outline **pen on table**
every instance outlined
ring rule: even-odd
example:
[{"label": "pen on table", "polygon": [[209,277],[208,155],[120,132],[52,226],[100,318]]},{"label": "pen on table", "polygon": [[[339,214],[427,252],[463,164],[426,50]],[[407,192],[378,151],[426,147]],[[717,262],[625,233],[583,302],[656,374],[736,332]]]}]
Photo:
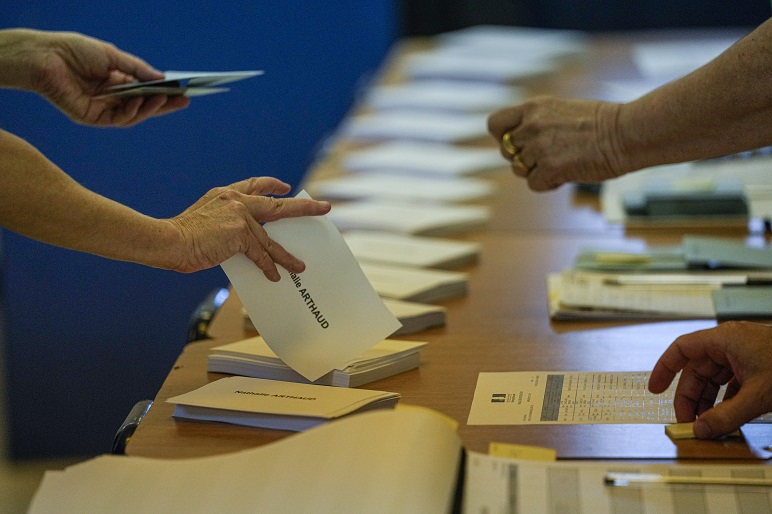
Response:
[{"label": "pen on table", "polygon": [[676,476],[645,473],[607,473],[604,479],[605,486],[619,486],[623,487],[640,485],[657,484],[704,485],[739,486],[749,486],[772,487],[772,478],[717,477],[693,476]]},{"label": "pen on table", "polygon": [[761,277],[757,277],[745,275],[734,275],[730,274],[716,275],[686,275],[650,274],[648,275],[635,275],[625,276],[621,275],[614,278],[604,279],[603,283],[606,285],[660,285],[677,286],[710,286],[717,287],[743,285],[772,285],[772,277],[765,276]]}]

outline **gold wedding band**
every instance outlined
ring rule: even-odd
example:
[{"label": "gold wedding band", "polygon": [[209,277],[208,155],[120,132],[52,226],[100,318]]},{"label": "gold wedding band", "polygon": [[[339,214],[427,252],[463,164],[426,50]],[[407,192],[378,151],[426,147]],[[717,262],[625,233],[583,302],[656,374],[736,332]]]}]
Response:
[{"label": "gold wedding band", "polygon": [[512,143],[511,138],[511,132],[507,132],[503,135],[501,143],[504,150],[514,158],[519,152],[518,148]]},{"label": "gold wedding band", "polygon": [[530,172],[530,168],[523,162],[518,152],[513,155],[512,165],[524,175],[526,175]]}]

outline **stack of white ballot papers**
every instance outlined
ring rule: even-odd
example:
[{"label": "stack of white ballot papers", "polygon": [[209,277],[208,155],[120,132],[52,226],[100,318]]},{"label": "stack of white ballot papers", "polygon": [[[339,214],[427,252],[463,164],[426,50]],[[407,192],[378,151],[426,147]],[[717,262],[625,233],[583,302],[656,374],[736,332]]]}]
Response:
[{"label": "stack of white ballot papers", "polygon": [[481,206],[434,204],[420,204],[380,200],[362,200],[337,204],[327,216],[339,230],[372,230],[415,235],[447,235],[472,230],[483,226],[490,220],[490,208]]},{"label": "stack of white ballot papers", "polygon": [[344,234],[344,239],[358,261],[365,264],[369,263],[424,268],[451,269],[473,264],[479,259],[480,248],[477,243],[425,237],[369,231],[351,231]]},{"label": "stack of white ballot papers", "polygon": [[414,110],[389,110],[353,117],[346,121],[341,128],[343,136],[353,139],[370,141],[389,140],[408,140],[439,143],[458,143],[472,141],[490,137],[487,130],[487,114],[467,114],[427,112],[418,112]]},{"label": "stack of white ballot papers", "polygon": [[[314,384],[341,387],[355,387],[406,371],[417,368],[419,364],[419,352],[427,343],[387,339],[378,343],[349,362],[344,368],[334,370],[313,382]],[[210,351],[207,363],[207,372],[224,373],[257,378],[306,383],[310,382],[293,370],[278,358],[260,336],[214,347]]]},{"label": "stack of white ballot papers", "polygon": [[468,113],[489,113],[509,105],[516,105],[524,100],[524,92],[518,88],[501,84],[439,80],[427,80],[396,85],[389,85],[372,88],[365,98],[365,106],[377,110],[400,109],[415,109],[429,111]]},{"label": "stack of white ballot papers", "polygon": [[308,187],[316,197],[338,200],[369,199],[393,200],[407,202],[468,202],[484,199],[492,195],[494,191],[493,183],[485,180],[472,178],[453,178],[443,179],[403,176],[373,172],[364,172],[316,182]]},{"label": "stack of white ballot papers", "polygon": [[296,431],[302,431],[343,416],[378,408],[393,408],[400,398],[400,394],[368,390],[345,388],[245,377],[228,377],[210,383],[196,390],[170,398],[166,401],[175,405],[173,417],[202,421],[211,421],[262,428]]},{"label": "stack of white ballot papers", "polygon": [[374,264],[362,264],[362,270],[378,294],[382,297],[422,303],[431,303],[465,295],[468,289],[468,278],[467,273],[442,270],[412,268]]},{"label": "stack of white ballot papers", "polygon": [[475,55],[470,53],[458,52],[453,49],[449,50],[436,50],[431,52],[410,56],[405,59],[405,70],[407,78],[415,80],[430,79],[464,80],[499,83],[509,83],[543,76],[555,70],[555,64],[539,59],[513,59],[511,55],[507,56],[495,55]]},{"label": "stack of white ballot papers", "polygon": [[[243,254],[237,254],[222,263],[222,267],[257,330],[274,353],[288,366],[312,382],[336,369],[343,369],[353,359],[397,331],[401,325],[386,307],[366,276],[337,229],[326,215],[283,219],[263,224],[264,229],[271,238],[307,265],[304,273],[294,274],[279,266],[280,280],[276,282],[269,281],[259,268]],[[310,197],[303,191],[297,197]]]},{"label": "stack of white ballot papers", "polygon": [[579,31],[508,26],[484,25],[477,25],[438,35],[439,44],[437,48],[442,51],[453,51],[470,55],[487,55],[508,56],[524,54],[530,59],[548,60],[557,60],[570,56],[574,57],[586,51],[587,47],[587,34]]},{"label": "stack of white ballot papers", "polygon": [[354,172],[372,171],[382,174],[396,174],[402,176],[458,177],[488,172],[508,166],[500,153],[494,149],[455,146],[446,144],[395,141],[372,146],[365,149],[352,152],[344,158],[343,165],[346,170]]},{"label": "stack of white ballot papers", "polygon": [[444,34],[438,37],[439,44],[427,50],[408,57],[405,64],[405,73],[408,78],[414,80],[442,79],[474,82],[511,83],[554,72],[558,60],[570,55],[574,56],[584,51],[586,36],[578,32],[514,27],[488,26],[476,26]]},{"label": "stack of white ballot papers", "polygon": [[394,316],[402,323],[402,327],[392,334],[392,337],[402,336],[419,332],[432,328],[444,326],[446,324],[447,310],[445,307],[438,305],[432,305],[393,299],[389,298],[382,298],[383,302]]}]

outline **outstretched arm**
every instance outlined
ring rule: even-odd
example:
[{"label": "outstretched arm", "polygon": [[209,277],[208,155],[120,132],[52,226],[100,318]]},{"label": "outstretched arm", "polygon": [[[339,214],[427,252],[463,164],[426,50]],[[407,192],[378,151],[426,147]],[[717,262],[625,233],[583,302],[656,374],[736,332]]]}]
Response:
[{"label": "outstretched arm", "polygon": [[109,87],[136,80],[153,80],[163,78],[163,74],[139,58],[117,49],[114,45],[76,33],[66,32],[49,32],[25,29],[0,29],[0,87],[28,90],[42,95],[76,122],[96,126],[130,126],[152,117],[169,113],[189,105],[189,99],[182,97],[169,97],[165,95],[127,98],[96,98]]},{"label": "outstretched arm", "polygon": [[236,253],[243,252],[259,266],[270,280],[279,280],[276,263],[293,272],[302,272],[305,265],[269,238],[259,222],[289,217],[324,214],[330,210],[330,203],[304,199],[264,197],[289,193],[290,186],[274,178],[251,178],[225,187],[213,189],[181,214],[170,219],[155,219],[97,194],[81,186],[28,143],[12,134],[0,130],[0,225],[26,236],[47,243],[115,259],[184,272],[191,272],[215,266]]},{"label": "outstretched arm", "polygon": [[[674,403],[677,420],[682,423],[696,420],[693,433],[699,438],[714,438],[730,433],[745,423],[772,410],[772,326],[747,322],[725,322],[715,328],[692,333],[677,338],[658,360],[652,372],[649,383],[649,389],[656,394],[663,392],[680,371],[681,375],[676,389]],[[728,384],[723,401],[714,406],[719,389],[724,384]]]},{"label": "outstretched arm", "polygon": [[499,141],[509,132],[518,158],[502,146],[502,153],[512,161],[515,174],[528,179],[528,186],[537,191],[553,189],[571,181],[598,182],[650,166],[716,157],[772,144],[772,18],[708,64],[627,104],[542,97],[493,113],[489,118],[489,131]]}]

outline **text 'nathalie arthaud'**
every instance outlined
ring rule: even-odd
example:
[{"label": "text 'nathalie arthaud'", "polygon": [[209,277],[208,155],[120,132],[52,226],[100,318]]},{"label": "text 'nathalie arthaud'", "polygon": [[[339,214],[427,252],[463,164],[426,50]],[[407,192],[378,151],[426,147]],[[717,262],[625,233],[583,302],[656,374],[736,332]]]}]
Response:
[{"label": "text 'nathalie arthaud'", "polygon": [[309,293],[308,293],[306,288],[303,288],[300,280],[297,274],[290,272],[289,274],[296,288],[298,288],[302,298],[311,311],[312,314],[323,329],[329,328],[329,324],[322,314]]}]

